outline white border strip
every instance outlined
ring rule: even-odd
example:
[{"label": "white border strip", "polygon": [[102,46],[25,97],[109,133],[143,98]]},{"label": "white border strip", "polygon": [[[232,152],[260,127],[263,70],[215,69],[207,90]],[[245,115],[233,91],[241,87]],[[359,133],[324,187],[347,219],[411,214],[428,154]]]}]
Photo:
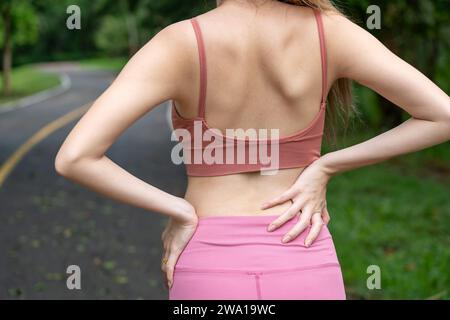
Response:
[{"label": "white border strip", "polygon": [[35,94],[18,100],[5,103],[0,105],[0,114],[30,106],[34,104],[39,103],[53,97],[58,95],[66,91],[71,88],[72,83],[70,77],[65,73],[60,74],[60,85],[55,88],[51,88],[37,93]]}]

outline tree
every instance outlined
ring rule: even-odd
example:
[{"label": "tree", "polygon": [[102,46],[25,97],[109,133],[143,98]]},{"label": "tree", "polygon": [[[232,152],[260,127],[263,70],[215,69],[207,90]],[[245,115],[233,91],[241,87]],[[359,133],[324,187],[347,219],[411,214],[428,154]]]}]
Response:
[{"label": "tree", "polygon": [[13,57],[13,48],[14,44],[20,45],[36,41],[37,37],[37,17],[31,4],[23,0],[3,0],[0,4],[0,8],[2,20],[0,26],[3,36],[0,43],[2,46],[2,68],[3,90],[3,94],[7,95],[11,93],[11,72]]},{"label": "tree", "polygon": [[11,90],[11,77],[12,51],[12,36],[11,32],[12,26],[12,1],[4,1],[1,5],[1,13],[3,24],[3,39],[2,62],[3,91],[4,96],[5,95],[9,94]]}]

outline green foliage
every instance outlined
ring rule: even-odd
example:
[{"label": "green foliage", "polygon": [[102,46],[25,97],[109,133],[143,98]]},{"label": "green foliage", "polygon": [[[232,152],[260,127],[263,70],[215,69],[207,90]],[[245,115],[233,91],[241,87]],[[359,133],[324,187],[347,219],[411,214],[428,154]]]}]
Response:
[{"label": "green foliage", "polygon": [[[120,0],[116,1],[102,0],[93,1],[89,0],[35,0],[31,2],[24,0],[15,0],[14,4],[22,2],[25,7],[33,9],[34,17],[28,11],[22,14],[21,24],[34,24],[25,31],[21,26],[19,35],[15,33],[14,37],[33,39],[24,43],[21,39],[15,49],[14,65],[18,65],[31,62],[84,58],[102,53],[112,54],[129,53],[124,47],[129,45],[128,39],[124,39],[124,34],[127,35],[127,29],[125,17],[129,16],[136,21],[137,43],[138,48],[145,43],[157,32],[165,26],[208,10],[214,6],[215,0],[188,0],[184,1],[166,0]],[[66,25],[66,20],[68,16],[65,9],[70,5],[78,5],[81,10],[81,30],[67,30]],[[35,32],[38,34],[31,37],[26,33]],[[2,0],[0,6],[10,1]],[[100,39],[103,35],[107,39]]]},{"label": "green foliage", "polygon": [[[445,143],[416,153],[395,158],[383,163],[350,171],[334,177],[328,185],[327,198],[329,211],[332,218],[329,228],[332,232],[344,276],[348,297],[352,299],[422,299],[431,298],[450,299],[450,275],[447,270],[450,263],[450,236],[448,232],[450,225],[450,208],[448,204],[450,166],[447,160],[450,155],[450,143]],[[381,269],[381,290],[369,290],[366,286],[367,275],[366,270],[369,265],[378,265]],[[376,132],[368,130],[353,134],[345,145],[351,145],[374,136]]]},{"label": "green foliage", "polygon": [[213,1],[204,1],[202,6],[202,1],[196,0],[182,1],[163,1],[141,0],[128,1],[120,0],[115,6],[99,5],[103,10],[103,14],[100,18],[100,26],[97,30],[95,36],[95,42],[96,48],[108,54],[114,55],[123,54],[134,50],[129,50],[130,41],[130,33],[133,27],[129,23],[130,21],[135,23],[137,38],[137,44],[139,47],[144,44],[160,30],[170,24],[190,17],[200,13],[213,7]]},{"label": "green foliage", "polygon": [[[16,65],[29,62],[46,60],[77,59],[103,55],[110,57],[115,56],[128,56],[144,44],[160,30],[170,24],[197,15],[214,8],[215,0],[188,0],[184,1],[174,0],[120,0],[116,1],[100,0],[93,1],[85,0],[36,0],[32,2],[23,0],[5,1],[0,4],[14,3],[15,30],[14,34],[15,54],[14,61]],[[379,0],[334,1],[352,20],[364,27],[368,16],[366,12],[368,5],[378,5],[381,9],[382,29],[370,31],[391,50],[421,71],[440,86],[446,92],[450,91],[450,31],[448,15],[450,4],[447,0],[399,1]],[[400,110],[391,105],[384,105],[384,101],[380,101],[379,96],[365,88],[358,88],[356,92],[359,108],[370,126],[377,127],[383,124],[389,127],[393,124],[388,122],[392,114],[400,114]],[[71,4],[78,5],[81,10],[81,30],[69,30],[64,26],[67,18],[66,7]],[[393,119],[401,119],[397,115]]]},{"label": "green foliage", "polygon": [[[27,44],[31,44],[35,43],[38,39],[38,18],[36,12],[34,8],[28,1],[20,0],[16,0],[9,3],[5,3],[4,6],[8,5],[11,9],[12,23],[12,34],[13,44],[19,46]],[[4,24],[2,19],[0,19],[0,34],[3,35],[4,29]],[[0,47],[4,46],[3,45],[3,37],[0,37]]]},{"label": "green foliage", "polygon": [[[448,234],[450,211],[448,204],[449,184],[425,176],[419,177],[395,169],[383,164],[346,173],[331,182],[328,189],[330,213],[334,222],[329,226],[333,234],[350,298],[362,298],[425,299],[450,288],[450,276],[448,272],[448,266],[450,262],[450,253],[448,249],[450,238]],[[380,265],[382,273],[382,290],[368,290],[366,286],[367,273],[366,268],[370,265]],[[444,298],[448,298],[450,293],[446,292]]]},{"label": "green foliage", "polygon": [[79,63],[84,67],[91,69],[97,69],[108,70],[116,72],[120,71],[124,66],[127,62],[129,60],[125,57],[119,57],[115,58],[93,58],[80,60]]},{"label": "green foliage", "polygon": [[381,8],[382,22],[381,29],[370,31],[391,50],[403,59],[412,64],[426,75],[432,79],[436,79],[437,74],[443,71],[447,79],[446,83],[440,83],[445,89],[450,90],[450,70],[444,68],[450,56],[450,30],[448,14],[450,10],[450,2],[445,0],[433,1],[429,0],[417,1],[399,0],[395,1],[384,0],[370,1],[351,0],[346,2],[345,6],[341,5],[352,20],[364,27],[367,15],[366,10],[369,5],[377,5]]},{"label": "green foliage", "polygon": [[362,117],[367,124],[374,128],[378,128],[381,127],[383,120],[383,115],[378,105],[377,94],[373,91],[369,89],[358,84],[354,85],[354,100],[362,114]]},{"label": "green foliage", "polygon": [[[392,51],[400,57],[415,67],[440,86],[446,92],[450,92],[450,31],[448,15],[450,8],[450,2],[446,0],[433,1],[429,0],[418,1],[400,0],[395,1],[383,0],[370,1],[366,0],[350,0],[345,2],[339,1],[334,1],[353,21],[366,29],[366,19],[370,16],[366,12],[369,5],[378,5],[381,10],[381,30],[368,30]],[[372,99],[373,94],[367,93],[368,89],[362,89],[357,92],[360,103],[357,107],[367,116],[365,120],[374,127],[381,125],[388,128],[398,125],[407,118],[407,114],[380,96],[375,95],[376,99]]]},{"label": "green foliage", "polygon": [[120,55],[126,55],[128,47],[128,38],[127,29],[124,17],[118,16],[108,15],[103,18],[99,28],[95,34],[95,41],[96,47],[104,52],[115,56]]},{"label": "green foliage", "polygon": [[20,45],[29,44],[35,43],[38,39],[38,19],[36,13],[34,9],[28,2],[17,1],[13,7],[13,11],[14,31],[13,40],[16,45]]}]

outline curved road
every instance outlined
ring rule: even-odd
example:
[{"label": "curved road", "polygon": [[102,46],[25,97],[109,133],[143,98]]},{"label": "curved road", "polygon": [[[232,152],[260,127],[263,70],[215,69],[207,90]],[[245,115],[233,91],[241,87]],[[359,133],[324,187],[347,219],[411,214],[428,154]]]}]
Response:
[{"label": "curved road", "polygon": [[[78,118],[51,134],[31,149],[17,164],[0,187],[0,299],[167,299],[168,294],[163,284],[160,269],[161,246],[160,235],[167,219],[163,216],[119,203],[94,193],[57,175],[54,169],[54,158],[59,147],[76,122]],[[183,168],[170,162],[170,151],[173,144],[170,140],[170,130],[166,122],[166,106],[162,105],[135,123],[108,151],[107,155],[114,161],[142,179],[168,192],[181,196],[184,191],[186,180]],[[0,114],[0,166],[28,139],[47,124],[93,100],[103,92],[114,78],[114,74],[105,71],[85,70],[69,63],[50,66],[53,72],[67,72],[72,82],[71,89],[62,94],[31,106]],[[81,270],[81,290],[69,290],[66,285],[66,270],[69,265],[78,265]]]}]

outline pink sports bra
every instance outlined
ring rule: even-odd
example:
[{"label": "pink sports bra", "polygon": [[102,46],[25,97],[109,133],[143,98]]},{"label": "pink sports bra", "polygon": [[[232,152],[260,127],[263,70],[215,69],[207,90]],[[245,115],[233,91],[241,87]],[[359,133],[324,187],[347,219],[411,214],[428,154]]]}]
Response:
[{"label": "pink sports bra", "polygon": [[321,56],[322,74],[322,98],[319,112],[307,127],[291,135],[273,138],[272,134],[266,134],[264,139],[251,137],[239,138],[223,134],[217,129],[210,128],[205,120],[205,106],[207,83],[207,70],[205,49],[201,29],[195,17],[190,20],[196,36],[199,54],[200,72],[200,90],[197,117],[189,119],[182,117],[177,110],[174,102],[172,100],[172,122],[174,130],[174,138],[180,142],[182,158],[189,176],[216,176],[246,172],[263,171],[267,170],[273,172],[279,169],[301,167],[307,166],[320,156],[326,108],[327,66],[326,50],[322,20],[320,11],[314,10],[319,35]]}]

